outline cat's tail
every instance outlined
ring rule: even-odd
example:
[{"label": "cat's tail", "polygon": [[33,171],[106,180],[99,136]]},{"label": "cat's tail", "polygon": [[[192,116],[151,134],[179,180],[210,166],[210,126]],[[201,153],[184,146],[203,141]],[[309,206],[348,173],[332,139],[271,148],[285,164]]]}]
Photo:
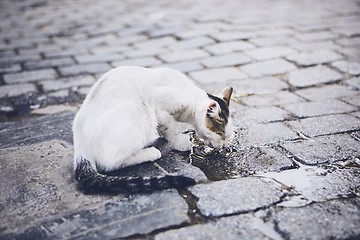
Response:
[{"label": "cat's tail", "polygon": [[82,190],[88,193],[136,193],[153,192],[153,191],[171,188],[182,188],[193,185],[196,183],[194,179],[188,177],[182,176],[177,176],[169,175],[153,177],[129,177],[109,176],[98,173],[91,165],[89,161],[85,158],[81,158],[77,163],[75,171],[75,178],[79,183]]}]

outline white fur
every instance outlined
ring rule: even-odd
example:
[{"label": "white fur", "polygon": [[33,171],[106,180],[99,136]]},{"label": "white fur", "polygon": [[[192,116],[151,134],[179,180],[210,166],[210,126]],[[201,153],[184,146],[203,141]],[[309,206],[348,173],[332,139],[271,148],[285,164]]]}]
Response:
[{"label": "white fur", "polygon": [[99,168],[106,171],[112,170],[147,161],[153,161],[161,157],[160,151],[154,147],[146,148],[159,137],[158,129],[174,148],[182,151],[189,150],[191,146],[188,136],[181,133],[191,128],[195,129],[197,134],[216,147],[220,147],[226,144],[232,132],[232,123],[230,117],[226,131],[227,135],[225,140],[205,127],[206,110],[211,102],[206,92],[194,85],[191,80],[178,71],[164,68],[160,69],[150,69],[139,67],[119,67],[106,73],[95,83],[76,116],[73,124],[74,144],[74,162],[75,168],[80,157],[84,157],[90,161],[95,170]]}]

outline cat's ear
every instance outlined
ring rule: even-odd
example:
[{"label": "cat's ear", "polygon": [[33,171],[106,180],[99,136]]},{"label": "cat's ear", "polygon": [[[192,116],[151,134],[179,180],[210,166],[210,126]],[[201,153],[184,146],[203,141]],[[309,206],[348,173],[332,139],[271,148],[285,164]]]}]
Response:
[{"label": "cat's ear", "polygon": [[228,107],[229,107],[231,96],[233,92],[233,88],[228,86],[224,88],[222,92],[222,97],[223,99],[226,103]]},{"label": "cat's ear", "polygon": [[207,109],[207,116],[210,117],[214,117],[218,116],[220,111],[220,107],[218,103],[215,101],[211,101],[208,106]]}]

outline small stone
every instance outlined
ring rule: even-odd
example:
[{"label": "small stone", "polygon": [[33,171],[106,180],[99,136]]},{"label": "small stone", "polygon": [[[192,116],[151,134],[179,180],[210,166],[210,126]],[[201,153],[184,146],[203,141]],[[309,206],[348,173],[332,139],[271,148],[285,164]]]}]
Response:
[{"label": "small stone", "polygon": [[296,69],[296,66],[283,59],[273,59],[275,60],[270,60],[254,63],[247,64],[243,66],[240,67],[240,71],[241,70],[250,76],[254,78],[263,76],[268,75],[282,74]]},{"label": "small stone", "polygon": [[318,84],[323,83],[333,82],[342,79],[342,75],[335,71],[325,66],[320,65],[322,66],[318,66],[301,69],[294,71],[289,73],[289,83],[294,86],[297,87],[304,87]]}]

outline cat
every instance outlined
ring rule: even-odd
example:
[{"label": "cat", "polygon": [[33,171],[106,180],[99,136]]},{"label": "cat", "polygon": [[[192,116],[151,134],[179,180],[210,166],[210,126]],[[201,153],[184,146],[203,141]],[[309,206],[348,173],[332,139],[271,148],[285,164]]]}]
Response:
[{"label": "cat", "polygon": [[104,192],[125,193],[148,192],[169,188],[187,187],[195,184],[195,180],[189,177],[168,175],[155,177],[124,177],[103,175],[98,172],[106,172],[149,161],[154,161],[161,158],[161,152],[152,145],[160,137],[165,138],[173,149],[181,151],[187,151],[191,149],[191,143],[188,135],[184,134],[185,130],[194,129],[198,135],[204,139],[207,145],[217,148],[226,147],[232,132],[232,120],[229,114],[229,104],[233,90],[230,86],[225,88],[220,97],[209,94],[195,85],[191,80],[179,71],[167,68],[160,68],[154,69],[132,66],[123,66],[111,70],[104,74],[92,87],[75,117],[73,124],[74,152],[74,162],[75,178],[84,192]]}]

